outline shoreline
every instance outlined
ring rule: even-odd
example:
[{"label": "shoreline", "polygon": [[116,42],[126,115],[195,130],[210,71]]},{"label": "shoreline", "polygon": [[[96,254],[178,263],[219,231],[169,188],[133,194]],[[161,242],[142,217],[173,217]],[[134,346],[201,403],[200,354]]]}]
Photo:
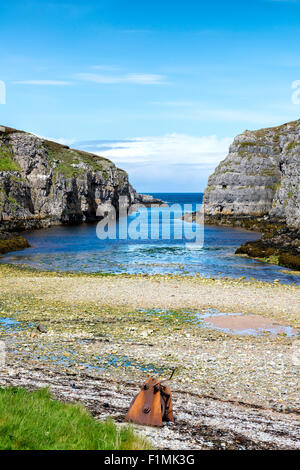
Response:
[{"label": "shoreline", "polygon": [[[292,227],[281,221],[274,221],[260,217],[255,217],[251,216],[241,217],[226,216],[218,215],[214,216],[205,214],[205,225],[232,229],[243,230],[248,232],[260,234],[260,239],[253,241],[247,241],[237,248],[234,254],[245,255],[252,259],[256,259],[265,262],[294,270],[300,272],[300,253],[299,249],[300,243],[300,230],[296,227]],[[191,223],[196,221],[196,211],[182,215],[181,219]]]},{"label": "shoreline", "polygon": [[[1,253],[0,256],[0,279],[2,275],[1,270],[6,270],[7,275],[22,273],[28,275],[56,277],[71,277],[69,278],[79,277],[103,278],[110,277],[136,279],[155,279],[160,280],[169,279],[193,281],[197,280],[206,283],[227,283],[241,285],[239,284],[249,285],[272,286],[276,285],[283,286],[300,287],[300,284],[293,281],[287,282],[281,282],[274,274],[274,279],[266,281],[244,276],[234,277],[218,275],[214,277],[206,277],[198,273],[190,274],[192,273],[167,273],[163,274],[155,273],[153,274],[143,273],[113,272],[97,271],[91,272],[81,271],[45,270],[37,267],[19,263],[13,263],[1,262]],[[299,276],[300,272],[287,268],[283,273],[293,276]],[[254,258],[256,261],[267,264],[273,264],[266,259]],[[237,254],[233,253],[232,256],[239,258],[247,258],[246,254]]]},{"label": "shoreline", "polygon": [[[205,282],[227,282],[241,284],[239,283],[252,285],[254,284],[270,286],[276,285],[283,286],[300,287],[298,285],[282,283],[278,280],[263,281],[254,278],[248,279],[244,276],[236,277],[225,276],[205,277],[198,273],[192,274],[175,274],[171,273],[161,274],[136,273],[118,272],[114,273],[101,271],[97,272],[50,270],[45,270],[25,264],[0,262],[0,278],[2,274],[1,269],[7,270],[7,275],[15,274],[19,272],[25,275],[31,275],[55,277],[88,277],[97,278],[108,277],[139,278],[150,279],[154,278],[161,279],[196,280],[194,279]],[[233,253],[232,255],[241,258],[248,256],[244,254],[237,254]],[[298,274],[298,271],[294,271],[290,269],[288,273],[294,274],[294,273]],[[262,260],[259,258],[254,258],[258,261]],[[268,260],[263,262],[268,263]]]}]

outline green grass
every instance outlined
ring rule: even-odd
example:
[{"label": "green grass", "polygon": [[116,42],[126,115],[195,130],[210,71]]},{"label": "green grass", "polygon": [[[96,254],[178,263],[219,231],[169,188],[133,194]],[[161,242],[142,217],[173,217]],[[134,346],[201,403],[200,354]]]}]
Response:
[{"label": "green grass", "polygon": [[280,174],[278,169],[275,167],[271,168],[267,168],[263,169],[260,173],[260,176],[268,176],[273,177],[280,178]]},{"label": "green grass", "polygon": [[267,263],[272,264],[278,265],[279,263],[279,255],[271,255],[271,256],[263,258],[261,258],[261,260]]},{"label": "green grass", "polygon": [[292,142],[291,142],[287,145],[286,150],[288,151],[293,149],[299,145],[298,142],[294,141]]},{"label": "green grass", "polygon": [[275,191],[282,185],[279,183],[281,182],[270,185],[266,185],[266,187],[265,185],[266,189],[270,189],[274,191]]},{"label": "green grass", "polygon": [[9,147],[3,146],[0,145],[0,171],[20,171],[20,167],[12,158],[12,153]]},{"label": "green grass", "polygon": [[102,157],[82,151],[78,150],[72,149],[67,148],[55,142],[49,141],[44,141],[44,145],[51,160],[54,161],[59,161],[58,168],[58,172],[63,174],[66,178],[71,178],[85,173],[85,170],[71,166],[74,164],[83,163],[87,165],[92,171],[101,171],[104,173],[104,177],[107,178],[108,174],[106,170],[113,165],[110,161]]},{"label": "green grass", "polygon": [[118,430],[112,420],[101,422],[96,421],[82,405],[65,403],[52,399],[48,389],[40,389],[31,393],[21,388],[0,388],[0,450],[7,450],[128,450],[151,449],[149,443],[134,434],[132,427],[128,426]]},{"label": "green grass", "polygon": [[258,142],[254,142],[248,141],[250,142],[243,142],[239,143],[239,145],[241,148],[248,147],[252,147],[260,145],[260,143]]}]

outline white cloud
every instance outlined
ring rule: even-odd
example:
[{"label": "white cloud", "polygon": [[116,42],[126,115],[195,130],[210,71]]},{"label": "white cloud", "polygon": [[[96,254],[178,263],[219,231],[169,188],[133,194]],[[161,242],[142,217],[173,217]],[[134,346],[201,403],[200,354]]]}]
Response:
[{"label": "white cloud", "polygon": [[157,85],[166,84],[164,75],[152,74],[143,74],[139,73],[120,75],[110,75],[87,73],[80,73],[76,75],[76,79],[102,84],[109,84],[130,83],[146,85]]},{"label": "white cloud", "polygon": [[23,81],[16,81],[12,82],[15,84],[28,85],[43,85],[58,86],[71,85],[71,82],[67,81],[51,80],[25,80]]},{"label": "white cloud", "polygon": [[[98,143],[99,148],[98,153],[119,162],[130,162],[143,163],[148,162],[153,163],[180,164],[184,163],[189,164],[207,164],[211,165],[218,164],[221,159],[225,157],[232,139],[228,138],[218,139],[216,135],[200,137],[174,133],[163,136],[145,137],[136,138],[118,142],[110,143],[110,149],[102,150],[103,144]],[[96,150],[94,143],[93,147]],[[105,144],[106,149],[108,144]]]},{"label": "white cloud", "polygon": [[75,141],[75,139],[67,139],[62,137],[60,138],[56,138],[58,139],[52,138],[47,138],[47,140],[50,140],[58,143],[62,145],[71,146]]},{"label": "white cloud", "polygon": [[85,142],[73,144],[87,151],[93,152],[110,159],[120,167],[128,171],[131,182],[140,191],[200,191],[204,189],[208,177],[221,160],[227,155],[229,146],[233,139],[228,137],[220,139],[215,135],[201,137],[182,134],[168,134],[163,136],[144,137],[114,141],[99,141]]}]

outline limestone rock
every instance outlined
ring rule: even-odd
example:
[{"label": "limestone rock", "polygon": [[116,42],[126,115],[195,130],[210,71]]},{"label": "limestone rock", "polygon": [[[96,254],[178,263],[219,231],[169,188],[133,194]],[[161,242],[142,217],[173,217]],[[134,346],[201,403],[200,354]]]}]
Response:
[{"label": "limestone rock", "polygon": [[277,259],[279,264],[295,269],[300,269],[300,120],[277,127],[264,129],[256,131],[246,131],[235,138],[228,155],[219,165],[209,179],[203,198],[206,223],[239,226],[264,232],[261,240],[247,243],[237,250],[237,254],[247,254],[253,257],[270,258]]},{"label": "limestone rock", "polygon": [[13,129],[0,126],[0,230],[17,231],[51,226],[61,224],[76,224],[84,222],[92,222],[97,220],[97,207],[100,215],[110,208],[115,208],[118,213],[119,197],[127,198],[129,208],[133,204],[141,202],[144,196],[137,194],[128,181],[128,176],[126,172],[118,168],[109,160],[100,156],[77,150]]},{"label": "limestone rock", "polygon": [[294,227],[300,227],[300,120],[277,127],[245,132],[235,138],[228,155],[219,165],[211,176],[204,194],[205,217],[207,222],[249,227],[253,224],[258,228],[269,223],[278,223]]}]

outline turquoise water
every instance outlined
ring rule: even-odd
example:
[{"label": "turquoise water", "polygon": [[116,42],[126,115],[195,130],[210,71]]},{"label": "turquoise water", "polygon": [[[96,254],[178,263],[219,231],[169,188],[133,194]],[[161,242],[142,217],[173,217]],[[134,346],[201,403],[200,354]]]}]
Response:
[{"label": "turquoise water", "polygon": [[29,329],[33,327],[34,325],[33,323],[25,322],[18,321],[13,318],[10,318],[0,317],[0,331],[10,332],[14,333],[16,331],[20,330]]},{"label": "turquoise water", "polygon": [[[61,226],[27,233],[26,237],[32,247],[26,250],[7,254],[1,258],[1,262],[23,264],[45,270],[120,273],[169,274],[194,275],[198,273],[202,276],[211,277],[227,277],[253,279],[273,282],[277,278],[280,282],[300,284],[300,277],[290,274],[287,269],[234,255],[235,249],[246,241],[258,239],[260,234],[247,231],[222,227],[204,226],[204,246],[188,244],[186,239],[174,239],[175,227],[183,223],[177,218],[178,214],[174,213],[171,226],[171,238],[167,240],[162,238],[165,222],[161,219],[152,221],[152,226],[141,225],[140,230],[142,237],[153,229],[161,236],[157,239],[98,240],[96,233],[96,224],[75,226]],[[190,209],[194,210],[198,204],[202,202],[202,194],[189,193],[183,194],[157,193],[153,195],[162,199],[170,204],[191,204]],[[136,218],[136,214],[132,214],[129,219],[129,223]],[[182,224],[190,228],[191,224]]]}]

